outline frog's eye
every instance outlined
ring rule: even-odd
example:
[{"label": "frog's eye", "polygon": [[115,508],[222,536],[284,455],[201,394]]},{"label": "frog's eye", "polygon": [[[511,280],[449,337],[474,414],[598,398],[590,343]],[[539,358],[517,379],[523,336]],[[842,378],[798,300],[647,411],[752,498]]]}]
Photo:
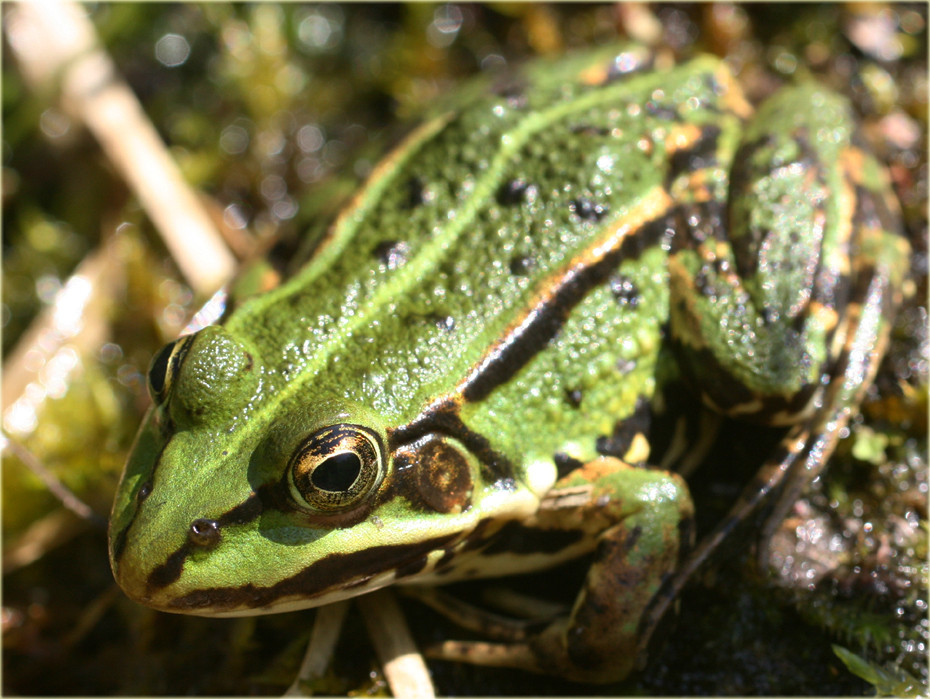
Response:
[{"label": "frog's eye", "polygon": [[290,491],[298,506],[324,513],[342,511],[356,506],[381,483],[384,473],[384,468],[380,443],[376,434],[358,425],[340,424],[317,431],[302,442],[291,457],[288,469],[288,479]]},{"label": "frog's eye", "polygon": [[154,357],[149,367],[147,384],[151,398],[156,405],[162,405],[167,398],[173,381],[177,374],[181,362],[190,348],[193,335],[188,335],[165,345]]}]

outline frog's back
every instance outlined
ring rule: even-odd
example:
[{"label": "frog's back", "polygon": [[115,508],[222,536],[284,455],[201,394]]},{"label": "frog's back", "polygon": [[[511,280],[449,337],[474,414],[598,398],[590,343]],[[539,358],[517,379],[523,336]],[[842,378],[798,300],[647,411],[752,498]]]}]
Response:
[{"label": "frog's back", "polygon": [[[685,169],[705,166],[717,173],[704,179],[724,187],[727,156],[733,149],[744,104],[718,60],[705,58],[666,71],[636,70],[648,63],[640,51],[612,51],[559,63],[534,64],[532,71],[476,93],[465,103],[426,122],[374,172],[366,187],[334,225],[310,263],[281,288],[246,303],[228,322],[229,331],[251,337],[279,389],[274,400],[308,389],[314,396],[334,395],[371,406],[394,425],[408,424],[441,397],[463,403],[481,430],[499,431],[502,410],[517,396],[524,398],[522,412],[564,426],[560,437],[602,434],[649,385],[659,320],[668,301],[663,285],[650,275],[663,274],[660,246],[673,203],[669,188]],[[609,356],[610,367],[582,366],[581,355],[608,357],[598,346],[625,339],[625,361]],[[572,417],[560,417],[567,392],[576,395],[598,385],[604,389]],[[536,448],[550,455],[564,445],[551,441]],[[559,339],[542,360],[536,354],[558,334]],[[638,315],[630,309],[642,300]]]}]

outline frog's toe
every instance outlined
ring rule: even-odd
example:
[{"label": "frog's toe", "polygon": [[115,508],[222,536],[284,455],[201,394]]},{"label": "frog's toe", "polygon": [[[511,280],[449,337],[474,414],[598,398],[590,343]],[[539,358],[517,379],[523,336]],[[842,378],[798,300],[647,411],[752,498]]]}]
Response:
[{"label": "frog's toe", "polygon": [[542,666],[539,659],[528,643],[498,643],[475,641],[446,641],[426,648],[424,654],[431,658],[483,666],[516,668],[536,673],[546,673],[547,669]]},{"label": "frog's toe", "polygon": [[503,616],[467,603],[454,596],[434,588],[422,588],[424,589],[406,590],[407,594],[411,595],[460,627],[499,641],[505,641],[513,643],[525,641],[530,631],[540,629],[539,621],[517,619]]},{"label": "frog's toe", "polygon": [[634,657],[630,655],[596,651],[585,644],[573,643],[569,627],[563,618],[553,622],[539,633],[527,636],[525,642],[501,643],[477,641],[448,641],[426,648],[424,654],[430,658],[485,666],[514,668],[540,674],[554,675],[577,682],[600,683],[615,682],[627,676],[632,669]]}]

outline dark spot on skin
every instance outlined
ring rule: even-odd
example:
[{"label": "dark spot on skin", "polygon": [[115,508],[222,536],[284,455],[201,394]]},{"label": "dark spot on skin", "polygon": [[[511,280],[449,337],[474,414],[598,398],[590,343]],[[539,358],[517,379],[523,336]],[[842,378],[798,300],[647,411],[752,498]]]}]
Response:
[{"label": "dark spot on skin", "polygon": [[638,434],[648,434],[652,416],[650,402],[641,396],[637,401],[633,414],[627,418],[616,423],[612,435],[598,437],[596,441],[596,449],[599,454],[606,456],[613,456],[622,460],[632,444],[634,437]]},{"label": "dark spot on skin", "polygon": [[578,389],[567,389],[565,393],[566,400],[570,406],[576,408],[580,406],[583,398],[583,392]]},{"label": "dark spot on skin", "polygon": [[584,466],[583,462],[562,452],[558,452],[554,454],[553,459],[557,469],[557,480],[561,479],[570,473]]},{"label": "dark spot on skin", "polygon": [[532,270],[535,265],[535,262],[531,256],[518,256],[511,259],[509,267],[511,273],[516,276],[527,276]]},{"label": "dark spot on skin", "polygon": [[140,488],[137,494],[137,501],[140,503],[144,501],[150,495],[152,491],[153,485],[151,480],[147,480]]},{"label": "dark spot on skin", "polygon": [[598,222],[609,213],[609,207],[584,198],[573,199],[569,204],[570,211],[583,220]]},{"label": "dark spot on skin", "polygon": [[404,241],[385,241],[377,245],[374,252],[377,258],[391,270],[397,269],[405,262],[410,250],[409,244]]},{"label": "dark spot on skin", "polygon": [[581,601],[579,606],[583,605],[585,616],[600,617],[604,615],[610,611],[610,606],[604,602],[601,595],[596,594],[597,590],[596,584],[586,581],[585,589],[582,591],[583,597],[583,601]]},{"label": "dark spot on skin", "polygon": [[612,455],[622,459],[622,454],[620,450],[614,443],[608,435],[601,435],[596,438],[596,449],[599,454],[606,455]]},{"label": "dark spot on skin", "polygon": [[200,518],[193,521],[190,526],[188,533],[188,540],[192,545],[202,548],[213,546],[219,543],[221,536],[220,526],[216,520],[204,518]]},{"label": "dark spot on skin", "polygon": [[427,195],[425,185],[421,178],[417,177],[411,177],[406,184],[407,193],[405,204],[407,209],[413,209],[418,207],[427,201]]},{"label": "dark spot on skin", "polygon": [[515,110],[523,109],[528,103],[527,97],[523,94],[519,94],[506,97],[507,104],[508,108]]},{"label": "dark spot on skin", "polygon": [[262,486],[258,491],[252,493],[245,501],[228,511],[219,518],[218,523],[221,528],[225,526],[246,524],[258,518],[265,509],[265,505],[264,500],[270,500],[269,496],[270,492],[276,488],[275,483]]},{"label": "dark spot on skin", "polygon": [[496,195],[496,199],[499,204],[503,206],[511,206],[534,200],[538,192],[536,187],[526,182],[525,180],[518,178],[503,183],[499,188]]},{"label": "dark spot on skin", "polygon": [[728,223],[725,203],[717,200],[695,203],[680,207],[675,218],[675,225],[680,234],[675,236],[671,251],[676,252],[683,249],[694,249],[707,240],[720,239],[726,239],[726,234],[728,230]]},{"label": "dark spot on skin", "polygon": [[611,291],[621,306],[628,305],[632,308],[638,306],[640,298],[639,290],[633,281],[628,276],[617,274],[611,277],[609,282]]}]

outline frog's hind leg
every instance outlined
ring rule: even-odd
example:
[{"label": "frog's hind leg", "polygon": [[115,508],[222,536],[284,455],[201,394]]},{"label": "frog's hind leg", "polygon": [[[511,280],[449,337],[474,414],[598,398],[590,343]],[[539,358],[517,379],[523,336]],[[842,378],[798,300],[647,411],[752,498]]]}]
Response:
[{"label": "frog's hind leg", "polygon": [[806,486],[820,473],[834,449],[840,436],[874,378],[888,342],[894,309],[902,303],[909,261],[909,245],[897,230],[889,211],[895,204],[884,201],[881,186],[868,185],[877,176],[873,164],[872,173],[860,163],[869,157],[851,147],[844,156],[859,164],[859,168],[849,168],[854,173],[850,184],[856,190],[855,234],[857,252],[850,273],[853,282],[845,312],[836,329],[832,351],[836,358],[825,377],[826,383],[813,399],[813,413],[792,426],[724,519],[712,533],[702,539],[673,577],[668,579],[642,619],[644,643],[691,577],[740,523],[757,514],[764,504],[769,507],[758,542],[758,563],[761,570],[768,568],[769,541]]},{"label": "frog's hind leg", "polygon": [[[641,644],[638,650],[640,665],[644,664],[648,653],[647,645],[655,629],[696,572],[734,532],[740,524],[755,516],[766,505],[769,509],[764,519],[761,532],[757,540],[757,563],[760,570],[768,569],[769,562],[769,541],[805,488],[823,469],[850,417],[852,402],[834,402],[831,409],[825,409],[803,423],[792,427],[754,478],[745,488],[726,516],[711,533],[703,537],[673,576],[667,579],[643,616]],[[864,371],[874,374],[881,354],[869,353],[868,367],[858,362],[833,382],[828,393],[834,395],[848,385],[849,379]],[[867,382],[859,390],[867,388]]]},{"label": "frog's hind leg", "polygon": [[785,471],[785,481],[767,518],[760,537],[759,565],[764,566],[768,563],[768,543],[794,503],[798,500],[804,489],[820,472],[833,452],[840,436],[872,383],[888,343],[893,307],[901,303],[901,289],[889,286],[889,279],[878,270],[868,283],[864,297],[853,302],[848,312],[851,327],[834,376],[825,395],[824,406],[807,426],[799,426],[797,437],[792,441],[793,433],[783,442],[784,460],[792,464]]}]

